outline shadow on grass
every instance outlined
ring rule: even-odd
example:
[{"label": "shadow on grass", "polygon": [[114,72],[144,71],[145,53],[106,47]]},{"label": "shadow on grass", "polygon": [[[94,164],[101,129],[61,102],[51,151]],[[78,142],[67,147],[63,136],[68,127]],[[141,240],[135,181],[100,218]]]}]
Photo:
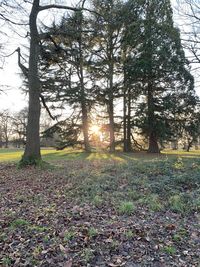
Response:
[{"label": "shadow on grass", "polygon": [[163,150],[162,155],[163,155],[171,157],[175,157],[190,158],[200,158],[200,150],[190,151],[191,152],[184,151],[168,150],[164,151]]},{"label": "shadow on grass", "polygon": [[44,160],[82,160],[87,158],[90,153],[82,152],[75,152],[77,151],[69,152],[63,151],[62,154],[59,150],[59,152],[47,153],[42,155],[42,156]]},{"label": "shadow on grass", "polygon": [[[73,160],[104,161],[115,161],[121,163],[125,163],[129,161],[136,162],[147,162],[156,161],[162,160],[166,158],[171,158],[171,159],[179,157],[183,158],[200,159],[200,150],[188,152],[184,151],[178,151],[166,150],[159,154],[149,154],[145,152],[138,152],[136,153],[132,152],[126,153],[122,152],[110,153],[106,151],[94,151],[90,153],[85,152],[82,150],[76,150],[68,149],[60,151],[57,151],[53,149],[41,149],[42,157],[45,161]],[[0,149],[0,162],[5,162],[16,161],[20,160],[24,150],[16,149]]]}]

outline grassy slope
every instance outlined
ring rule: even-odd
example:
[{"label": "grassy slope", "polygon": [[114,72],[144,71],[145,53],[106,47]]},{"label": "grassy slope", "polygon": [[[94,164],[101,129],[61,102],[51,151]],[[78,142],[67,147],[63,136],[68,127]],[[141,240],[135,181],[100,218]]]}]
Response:
[{"label": "grassy slope", "polygon": [[[72,267],[89,266],[123,266],[127,267],[134,266],[192,266],[199,267],[200,255],[199,237],[200,233],[199,223],[200,199],[200,157],[194,153],[185,154],[181,153],[181,157],[164,155],[158,157],[145,154],[133,154],[119,153],[115,154],[101,153],[93,153],[89,154],[78,151],[74,152],[67,150],[58,152],[53,150],[44,150],[44,158],[53,164],[47,169],[28,168],[24,170],[17,170],[15,166],[2,164],[0,176],[0,204],[1,208],[0,221],[0,266],[37,266],[70,266],[70,259],[73,263]],[[16,151],[3,152],[4,160],[16,160],[22,152]]]}]

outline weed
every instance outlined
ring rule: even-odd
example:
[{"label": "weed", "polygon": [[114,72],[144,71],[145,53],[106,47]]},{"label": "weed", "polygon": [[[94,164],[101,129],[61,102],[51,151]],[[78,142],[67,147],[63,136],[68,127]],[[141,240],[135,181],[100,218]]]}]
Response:
[{"label": "weed", "polygon": [[8,267],[6,266],[11,266],[12,264],[12,259],[10,257],[6,256],[7,257],[3,257],[1,261],[2,265],[3,266]]},{"label": "weed", "polygon": [[128,196],[131,200],[135,201],[141,198],[141,195],[138,191],[134,190],[130,190],[129,192],[128,190]]},{"label": "weed", "polygon": [[180,157],[179,156],[174,164],[174,168],[180,170],[184,168],[184,164],[182,158]]},{"label": "weed", "polygon": [[165,246],[163,249],[164,252],[170,255],[172,255],[176,254],[176,248],[173,246]]},{"label": "weed", "polygon": [[50,241],[50,237],[47,235],[46,234],[43,238],[43,240],[46,244],[47,243]]},{"label": "weed", "polygon": [[179,243],[180,241],[181,243],[182,238],[180,234],[174,234],[172,238],[173,240],[174,241]]},{"label": "weed", "polygon": [[109,244],[109,248],[114,251],[118,249],[119,245],[119,241],[117,240],[112,240]]},{"label": "weed", "polygon": [[35,267],[37,267],[39,265],[39,261],[33,257],[30,257],[29,262],[30,266]]},{"label": "weed", "polygon": [[73,239],[75,237],[76,233],[72,231],[66,231],[64,235],[64,241],[69,241]]},{"label": "weed", "polygon": [[119,207],[118,210],[120,214],[129,215],[130,215],[134,212],[135,208],[134,204],[132,202],[124,201],[126,202],[122,202]]},{"label": "weed", "polygon": [[88,233],[89,237],[92,237],[90,238],[97,236],[98,232],[98,230],[92,227],[88,229]]},{"label": "weed", "polygon": [[32,231],[35,231],[41,233],[48,231],[50,229],[48,227],[44,226],[32,225],[34,226],[29,226],[28,229]]},{"label": "weed", "polygon": [[180,228],[177,232],[177,234],[181,236],[183,238],[187,238],[188,236],[188,231],[184,228]]},{"label": "weed", "polygon": [[183,201],[182,197],[179,195],[173,195],[175,196],[171,196],[169,199],[169,201],[170,209],[175,212],[182,213],[185,211],[185,203]]},{"label": "weed", "polygon": [[6,240],[7,236],[5,233],[1,232],[0,235],[0,242],[4,242]]},{"label": "weed", "polygon": [[93,199],[92,203],[93,201],[93,203],[96,207],[100,207],[102,205],[103,201],[103,200],[100,196],[96,195]]},{"label": "weed", "polygon": [[196,211],[200,211],[200,197],[197,197],[196,199],[195,197],[192,204],[194,208]]},{"label": "weed", "polygon": [[17,219],[11,222],[13,223],[10,224],[10,228],[13,229],[18,228],[29,225],[29,222],[23,219]]},{"label": "weed", "polygon": [[135,233],[133,232],[134,231],[129,230],[125,231],[124,236],[128,239],[132,239]]},{"label": "weed", "polygon": [[163,206],[161,202],[160,201],[159,196],[155,194],[151,194],[146,200],[146,202],[148,206],[151,209],[149,210],[155,211],[159,211],[163,209]]},{"label": "weed", "polygon": [[42,246],[39,245],[35,247],[33,251],[33,253],[34,257],[38,257],[42,251]]},{"label": "weed", "polygon": [[94,258],[94,250],[93,250],[89,248],[85,248],[82,252],[81,255],[82,259],[86,262],[88,263],[89,262]]}]

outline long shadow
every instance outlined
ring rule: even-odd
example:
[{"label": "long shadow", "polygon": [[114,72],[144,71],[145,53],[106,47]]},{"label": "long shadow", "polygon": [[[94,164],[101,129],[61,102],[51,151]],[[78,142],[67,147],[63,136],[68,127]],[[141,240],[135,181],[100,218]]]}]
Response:
[{"label": "long shadow", "polygon": [[149,154],[145,152],[130,152],[126,153],[122,152],[110,153],[106,151],[96,151],[89,153],[82,151],[56,151],[52,153],[46,153],[42,155],[43,158],[48,161],[65,160],[78,160],[97,161],[95,160],[102,161],[115,161],[123,163],[130,161],[135,161],[139,162],[140,160],[150,162],[148,161],[157,160],[162,160],[166,158],[166,157],[175,158],[179,157],[188,158],[200,158],[200,155],[191,152],[189,153],[170,153],[153,154]]},{"label": "long shadow", "polygon": [[190,158],[200,158],[200,153],[198,152],[194,153],[196,152],[181,152],[183,151],[175,153],[167,152],[163,152],[162,155],[173,157],[177,157]]},{"label": "long shadow", "polygon": [[75,151],[71,152],[60,153],[60,151],[57,152],[49,153],[43,155],[42,157],[47,160],[62,160],[60,159],[67,160],[78,160],[82,159],[82,160],[87,158],[90,153],[84,152],[79,152]]}]

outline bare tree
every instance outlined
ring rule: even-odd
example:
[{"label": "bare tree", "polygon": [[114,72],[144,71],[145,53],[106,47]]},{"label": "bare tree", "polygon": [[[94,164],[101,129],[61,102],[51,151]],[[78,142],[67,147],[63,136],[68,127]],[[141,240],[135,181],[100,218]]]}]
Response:
[{"label": "bare tree", "polygon": [[10,114],[9,110],[3,110],[0,114],[0,146],[1,148],[3,144],[5,144],[5,148],[8,148],[9,139],[10,139],[12,132],[12,118]]},{"label": "bare tree", "polygon": [[15,140],[16,146],[20,147],[21,145],[24,146],[26,142],[26,132],[27,122],[28,114],[28,110],[29,109],[25,108],[21,110],[20,111],[13,115],[12,122],[12,127],[13,137],[15,137]]},{"label": "bare tree", "polygon": [[196,70],[199,69],[200,65],[200,11],[200,1],[198,0],[176,0],[177,4],[175,7],[175,16],[177,16],[177,21],[179,25],[178,25],[181,31],[181,33],[182,43],[185,48],[187,52],[187,57],[189,61],[192,65],[196,75],[198,75],[197,74]]},{"label": "bare tree", "polygon": [[40,4],[41,0],[33,0],[33,2],[28,2],[29,4],[31,3],[31,11],[29,17],[30,40],[29,61],[27,71],[29,100],[28,115],[27,134],[25,150],[22,160],[22,163],[29,164],[35,164],[41,159],[40,146],[40,109],[41,111],[40,99],[41,87],[38,70],[38,66],[40,49],[40,43],[41,37],[38,32],[38,27],[37,22],[38,14],[43,11],[53,9],[61,9],[73,11],[85,10],[88,11],[88,9],[84,8],[76,8],[65,5],[50,4],[44,6]]}]

